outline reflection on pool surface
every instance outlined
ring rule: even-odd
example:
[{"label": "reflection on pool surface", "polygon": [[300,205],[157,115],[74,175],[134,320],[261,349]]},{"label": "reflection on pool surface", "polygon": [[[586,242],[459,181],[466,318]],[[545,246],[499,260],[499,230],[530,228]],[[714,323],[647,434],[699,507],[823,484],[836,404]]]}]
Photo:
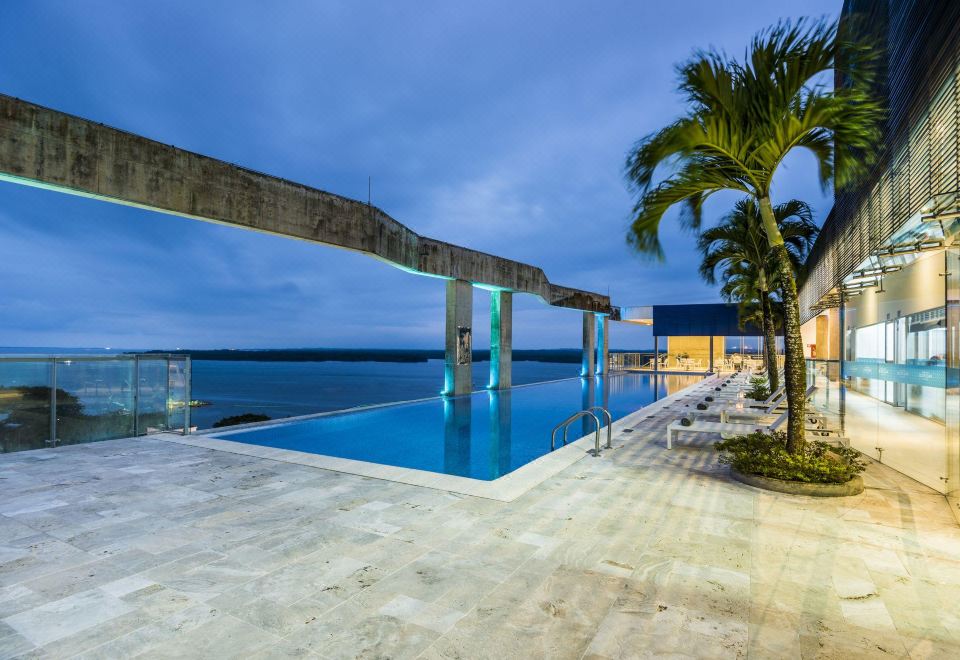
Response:
[{"label": "reflection on pool surface", "polygon": [[[700,380],[699,376],[636,374],[617,374],[589,379],[577,378],[514,388],[506,391],[490,391],[454,398],[442,398],[336,413],[291,423],[214,434],[212,437],[253,444],[487,480],[496,479],[549,452],[551,430],[572,413],[597,405],[607,408],[615,420]],[[573,424],[570,430],[570,440],[593,431],[592,419]]]}]

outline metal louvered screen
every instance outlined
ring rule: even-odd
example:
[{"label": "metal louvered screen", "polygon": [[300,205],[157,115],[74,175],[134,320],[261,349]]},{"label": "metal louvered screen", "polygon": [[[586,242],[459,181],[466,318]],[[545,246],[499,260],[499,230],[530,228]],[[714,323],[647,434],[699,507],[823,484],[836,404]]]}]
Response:
[{"label": "metal louvered screen", "polygon": [[[930,198],[960,189],[960,16],[960,0],[845,0],[840,27],[852,31],[854,25],[886,33],[862,36],[880,37],[886,46],[884,79],[878,90],[888,98],[888,116],[885,129],[884,151],[870,175],[852,187],[836,193],[833,208],[808,259],[808,276],[800,293],[802,321],[808,320],[818,313],[812,307],[875,250],[886,243]],[[842,85],[843,71],[838,71],[837,82]]]}]

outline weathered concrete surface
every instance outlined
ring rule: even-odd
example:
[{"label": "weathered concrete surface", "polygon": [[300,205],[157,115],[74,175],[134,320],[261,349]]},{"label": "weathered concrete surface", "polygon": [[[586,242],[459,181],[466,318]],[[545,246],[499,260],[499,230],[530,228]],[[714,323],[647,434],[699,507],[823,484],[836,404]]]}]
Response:
[{"label": "weathered concrete surface", "polygon": [[230,225],[362,252],[414,272],[479,283],[538,296],[550,305],[599,312],[610,312],[609,296],[551,284],[541,268],[420,236],[379,209],[367,204],[211,158],[11,97],[0,94],[0,178],[11,181],[192,218]]},{"label": "weathered concrete surface", "polygon": [[596,344],[596,323],[593,313],[584,312],[583,317],[582,345],[583,347],[581,376],[586,377],[591,377],[595,370]]},{"label": "weathered concrete surface", "polygon": [[596,373],[599,375],[607,375],[609,368],[609,331],[607,317],[603,315],[596,316],[597,332],[597,356]]},{"label": "weathered concrete surface", "polygon": [[[445,380],[444,395],[455,396],[472,393],[472,300],[473,288],[469,282],[462,280],[451,280],[447,282],[446,295],[445,362]],[[466,344],[460,347],[462,329],[466,331]]]}]

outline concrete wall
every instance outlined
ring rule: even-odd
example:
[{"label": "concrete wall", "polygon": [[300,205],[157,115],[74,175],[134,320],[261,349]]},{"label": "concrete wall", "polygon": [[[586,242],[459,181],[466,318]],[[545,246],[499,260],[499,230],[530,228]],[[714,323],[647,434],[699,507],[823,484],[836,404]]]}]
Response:
[{"label": "concrete wall", "polygon": [[358,251],[409,271],[493,286],[511,291],[534,294],[551,305],[612,314],[608,296],[551,284],[541,268],[420,236],[379,209],[354,200],[201,155],[0,94],[0,179],[94,198]]},{"label": "concrete wall", "polygon": [[801,333],[805,358],[813,358],[813,353],[810,347],[815,347],[817,343],[817,317],[813,317],[801,325]]}]

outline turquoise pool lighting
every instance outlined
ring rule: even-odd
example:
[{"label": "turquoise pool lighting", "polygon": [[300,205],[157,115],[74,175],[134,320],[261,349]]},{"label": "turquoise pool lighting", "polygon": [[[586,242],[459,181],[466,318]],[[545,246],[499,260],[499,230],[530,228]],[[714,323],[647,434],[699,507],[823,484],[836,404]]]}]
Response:
[{"label": "turquoise pool lighting", "polygon": [[[572,413],[598,404],[608,408],[615,420],[700,380],[697,376],[637,374],[619,374],[589,379],[575,378],[497,391],[490,390],[459,397],[446,397],[336,413],[301,421],[216,434],[212,437],[247,443],[487,480],[496,479],[549,452],[551,429]],[[571,427],[570,439],[590,433],[593,428],[586,423]]]}]

